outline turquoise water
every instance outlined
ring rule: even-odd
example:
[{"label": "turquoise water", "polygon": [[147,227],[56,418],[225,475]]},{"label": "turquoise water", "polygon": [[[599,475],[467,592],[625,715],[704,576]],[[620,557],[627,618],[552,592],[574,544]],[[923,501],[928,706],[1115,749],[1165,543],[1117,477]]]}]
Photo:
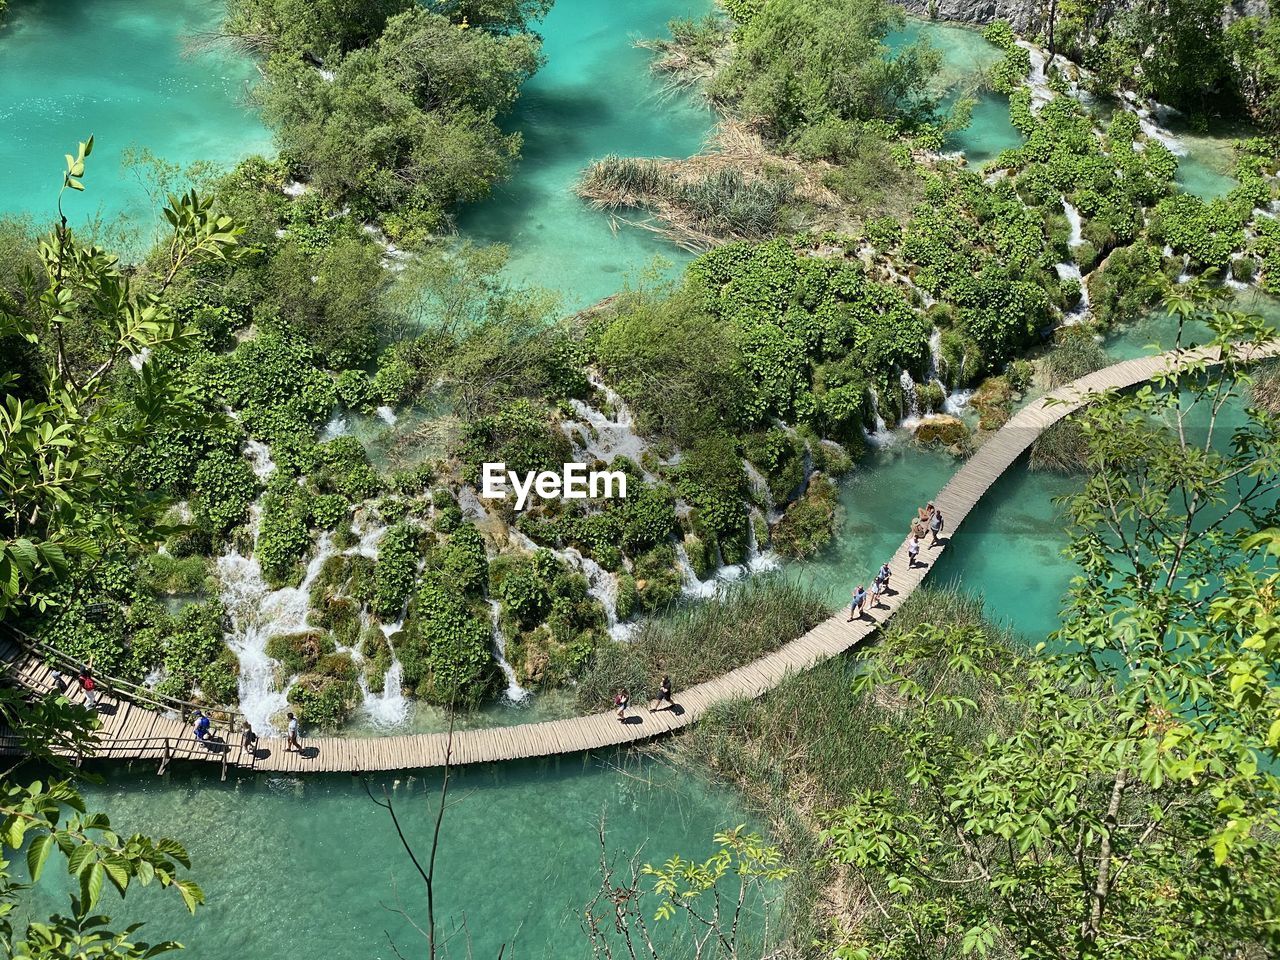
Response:
[{"label": "turquoise water", "polygon": [[40,221],[54,218],[54,203],[64,166],[63,155],[92,133],[97,143],[89,163],[86,194],[70,197],[66,209],[78,224],[97,218],[114,227],[121,218],[133,227],[154,224],[157,215],[144,189],[121,166],[122,151],[131,146],[147,147],[164,160],[186,165],[202,160],[228,165],[249,154],[270,149],[270,135],[244,104],[246,85],[256,71],[249,61],[221,51],[182,57],[184,38],[215,27],[225,12],[219,0],[99,0],[85,4],[60,3],[53,0],[25,0],[10,4],[8,25],[0,30],[0,191],[5,212],[31,213]]},{"label": "turquoise water", "polygon": [[[1028,471],[1017,465],[1001,478],[956,532],[930,579],[932,586],[955,584],[985,597],[988,614],[998,622],[1007,623],[1024,636],[1036,641],[1055,629],[1060,602],[1073,571],[1060,552],[1067,543],[1065,520],[1053,500],[1074,488],[1070,477]],[[873,452],[840,487],[841,519],[835,542],[814,561],[787,566],[784,575],[816,588],[834,604],[846,604],[853,585],[867,583],[904,540],[917,508],[931,500],[957,469],[958,462],[943,451],[921,449],[904,437]],[[923,556],[932,562],[927,545]]]},{"label": "turquoise water", "polygon": [[[418,923],[424,922],[421,887],[396,838],[387,813],[374,805],[356,778],[331,776],[298,779],[258,776],[222,784],[213,769],[179,770],[163,778],[118,770],[107,786],[87,787],[90,803],[109,811],[116,827],[178,837],[187,845],[209,904],[191,920],[174,896],[143,890],[131,895],[127,915],[149,922],[143,933],[151,941],[171,937],[187,943],[189,960],[288,960],[312,956],[335,960],[369,960],[395,957],[386,941],[389,932],[405,956],[426,956],[425,942],[392,910],[398,897]],[[455,937],[446,956],[465,957],[468,934],[476,958],[494,958],[505,942],[505,956],[530,960],[570,960],[592,956],[577,917],[598,886],[599,820],[604,816],[610,853],[658,863],[677,853],[704,859],[713,852],[713,833],[747,820],[732,794],[652,763],[579,755],[554,761],[486,766],[455,771],[437,865],[437,915],[441,931],[455,932],[465,919],[467,934]],[[421,854],[428,850],[439,780],[431,774],[371,779],[370,788],[379,797],[384,786],[393,793],[406,832]],[[42,880],[38,908],[66,909],[59,895],[63,878],[51,870]],[[103,909],[123,914],[109,891]]]},{"label": "turquoise water", "polygon": [[609,216],[592,209],[573,192],[583,168],[604,155],[685,157],[699,152],[713,124],[713,113],[693,95],[664,93],[662,80],[649,70],[651,52],[634,47],[635,39],[665,36],[665,23],[675,17],[704,15],[710,8],[709,0],[629,0],[625,4],[594,0],[558,0],[542,26],[547,64],[524,86],[519,104],[505,125],[524,134],[523,158],[512,179],[496,186],[492,198],[462,212],[458,220],[462,235],[477,242],[509,244],[511,256],[507,274],[513,279],[558,291],[567,310],[585,307],[619,290],[628,275],[637,276],[659,255],[675,267],[690,257],[647,230],[615,224]]},{"label": "turquoise water", "polygon": [[1003,52],[983,38],[977,29],[910,18],[901,30],[895,31],[886,37],[887,46],[896,49],[924,38],[942,55],[942,66],[936,81],[938,88],[950,92],[947,103],[962,95],[974,96],[977,100],[968,127],[949,135],[944,144],[945,151],[964,151],[967,163],[975,169],[1005,150],[1020,146],[1023,138],[1010,122],[1008,97],[987,91],[975,92],[974,87],[978,75],[1000,59]]}]

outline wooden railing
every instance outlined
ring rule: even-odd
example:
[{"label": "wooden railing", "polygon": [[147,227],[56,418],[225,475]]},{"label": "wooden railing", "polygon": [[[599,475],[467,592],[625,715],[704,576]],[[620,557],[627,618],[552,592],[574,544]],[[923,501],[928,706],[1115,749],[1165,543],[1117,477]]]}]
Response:
[{"label": "wooden railing", "polygon": [[240,732],[246,723],[244,715],[234,709],[197,703],[159,693],[143,685],[107,675],[45,642],[22,631],[6,626],[2,634],[22,648],[64,674],[72,683],[85,669],[91,669],[97,691],[164,713],[176,714],[183,721],[191,719],[197,710],[210,716],[212,721],[232,734]]}]

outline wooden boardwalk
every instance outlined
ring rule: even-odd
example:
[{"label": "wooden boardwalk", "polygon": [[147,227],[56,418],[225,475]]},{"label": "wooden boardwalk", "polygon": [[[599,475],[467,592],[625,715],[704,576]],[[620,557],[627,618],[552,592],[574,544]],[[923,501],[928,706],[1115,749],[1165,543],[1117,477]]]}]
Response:
[{"label": "wooden boardwalk", "polygon": [[[454,732],[449,763],[468,764],[581,752],[642,741],[691,724],[716,705],[738,699],[759,697],[789,676],[854,647],[880,627],[919,586],[945,548],[945,541],[932,550],[925,542],[919,566],[908,565],[906,540],[890,559],[893,593],[883,608],[850,624],[845,610],[762,658],[714,679],[677,692],[677,709],[652,714],[636,709],[624,724],[611,712],[554,721]],[[303,737],[303,753],[287,753],[282,739],[263,737],[254,756],[243,748],[234,732],[225,735],[229,743],[200,744],[193,739],[190,725],[173,712],[162,712],[122,697],[102,696],[99,707],[102,723],[94,758],[155,761],[162,769],[173,759],[194,759],[221,764],[223,772],[238,767],[285,773],[386,771],[443,766],[449,741],[445,734],[402,735],[373,738]],[[1219,363],[1216,351],[1199,350],[1155,355],[1117,363],[1077,380],[1022,408],[959,469],[934,500],[945,516],[950,537],[995,481],[1012,465],[1044,430],[1086,403],[1096,392],[1133,386],[1189,362]],[[0,658],[26,687],[41,693],[52,688],[53,680],[43,658],[10,639],[0,641]],[[1249,360],[1280,354],[1279,339],[1247,354]],[[17,745],[0,739],[0,752],[17,750]]]}]

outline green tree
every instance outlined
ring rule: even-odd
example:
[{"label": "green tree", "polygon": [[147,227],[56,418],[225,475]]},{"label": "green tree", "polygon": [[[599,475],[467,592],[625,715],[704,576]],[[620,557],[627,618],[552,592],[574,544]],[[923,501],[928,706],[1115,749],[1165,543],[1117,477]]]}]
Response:
[{"label": "green tree", "polygon": [[[0,617],[25,608],[46,609],[52,589],[65,580],[74,564],[99,559],[106,553],[162,538],[167,532],[157,517],[161,506],[140,495],[138,454],[153,433],[171,424],[183,408],[184,391],[153,350],[180,351],[192,343],[192,333],[176,317],[164,294],[178,275],[196,264],[238,256],[239,229],[193,192],[171,199],[164,212],[171,231],[154,272],[140,278],[125,270],[113,255],[76,237],[62,214],[62,194],[83,189],[85,161],[92,151],[92,136],[68,159],[58,203],[60,223],[38,246],[41,271],[27,275],[19,299],[0,299],[0,336],[20,338],[36,348],[36,363],[28,374],[0,373],[0,453]],[[93,340],[93,350],[77,350],[77,342]]]},{"label": "green tree", "polygon": [[[60,209],[64,192],[81,190],[92,137],[67,158],[56,228],[38,247],[40,271],[29,271],[19,297],[0,303],[4,335],[20,337],[34,347],[35,375],[6,372],[0,426],[0,511],[0,623],[49,608],[89,563],[162,536],[152,504],[139,494],[134,455],[151,432],[169,422],[181,398],[152,350],[180,350],[191,335],[175,318],[164,296],[176,276],[196,263],[236,256],[238,230],[195,194],[171,197],[165,215],[172,232],[153,273],[134,274],[99,247],[80,243]],[[199,885],[184,875],[191,862],[180,842],[120,832],[105,814],[90,811],[73,785],[69,758],[92,752],[95,714],[55,693],[30,699],[19,689],[0,688],[0,723],[23,759],[0,774],[0,943],[7,956],[28,960],[145,959],[179,948],[175,942],[148,944],[135,939],[139,924],[115,931],[109,918],[97,912],[107,884],[120,894],[151,885],[174,890],[192,912],[205,899]],[[14,915],[52,860],[63,863],[76,890],[67,913],[17,926]],[[71,348],[71,334],[97,341],[92,363]],[[25,851],[25,879],[2,854]],[[46,773],[44,780],[23,777],[33,765]]]},{"label": "green tree", "polygon": [[[1146,958],[1273,955],[1280,943],[1275,907],[1280,891],[1280,776],[1280,687],[1275,599],[1280,580],[1280,453],[1273,414],[1239,411],[1249,371],[1237,357],[1212,372],[1195,359],[1137,392],[1105,394],[1080,419],[1089,459],[1084,489],[1067,500],[1076,531],[1070,553],[1080,565],[1058,633],[1032,657],[1003,658],[979,630],[923,626],[872,661],[855,686],[899,705],[912,718],[899,742],[907,788],[861,791],[826,820],[830,860],[853,869],[875,906],[841,950],[849,958],[940,957],[971,954],[1033,958]],[[1234,342],[1257,343],[1265,336],[1258,320],[1178,301],[1170,306],[1184,324],[1193,318],[1210,326],[1210,347],[1231,352]],[[969,687],[922,682],[916,666],[941,658]],[[955,718],[990,731],[976,743],[956,736]]]}]

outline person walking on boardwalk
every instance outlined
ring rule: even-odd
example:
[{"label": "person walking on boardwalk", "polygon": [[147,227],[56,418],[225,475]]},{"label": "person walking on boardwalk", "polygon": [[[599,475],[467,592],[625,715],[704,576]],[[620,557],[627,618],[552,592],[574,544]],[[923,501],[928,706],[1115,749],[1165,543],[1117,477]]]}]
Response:
[{"label": "person walking on boardwalk", "polygon": [[930,548],[939,544],[939,537],[945,526],[945,522],[941,511],[935,508],[929,520],[929,527],[932,537]]},{"label": "person walking on boardwalk", "polygon": [[869,606],[869,610],[874,610],[882,605],[881,601],[887,586],[886,582],[877,577],[873,582],[870,593]]},{"label": "person walking on boardwalk", "polygon": [[290,712],[286,715],[288,719],[286,752],[301,752],[299,737],[299,726],[298,721],[294,713]]},{"label": "person walking on boardwalk", "polygon": [[210,735],[211,720],[209,716],[197,710],[195,715],[194,736],[197,741],[205,742],[209,739]]},{"label": "person walking on boardwalk", "polygon": [[614,702],[616,710],[616,715],[619,722],[626,722],[626,711],[629,704],[629,695],[627,689],[622,688],[615,697]]},{"label": "person walking on boardwalk", "polygon": [[876,577],[876,582],[881,583],[883,588],[881,593],[887,593],[892,572],[888,563],[883,563]]},{"label": "person walking on boardwalk", "polygon": [[853,621],[857,618],[861,618],[866,601],[867,595],[866,591],[863,585],[859,584],[853,592],[851,599],[850,612],[848,619],[849,623]]},{"label": "person walking on boardwalk", "polygon": [[78,678],[78,683],[84,694],[86,703],[89,708],[96,710],[98,701],[98,697],[96,691],[96,683],[90,667],[86,667],[80,671]]},{"label": "person walking on boardwalk", "polygon": [[917,564],[917,560],[920,549],[920,537],[913,533],[908,542],[908,547],[909,567],[914,568]]},{"label": "person walking on boardwalk", "polygon": [[667,705],[667,709],[671,709],[674,705],[672,698],[672,685],[669,675],[664,675],[660,685],[654,697],[649,706],[649,712],[654,712],[664,701]]},{"label": "person walking on boardwalk", "polygon": [[256,757],[258,737],[250,725],[246,720],[242,734],[242,746],[243,750],[249,753],[251,757]]}]

